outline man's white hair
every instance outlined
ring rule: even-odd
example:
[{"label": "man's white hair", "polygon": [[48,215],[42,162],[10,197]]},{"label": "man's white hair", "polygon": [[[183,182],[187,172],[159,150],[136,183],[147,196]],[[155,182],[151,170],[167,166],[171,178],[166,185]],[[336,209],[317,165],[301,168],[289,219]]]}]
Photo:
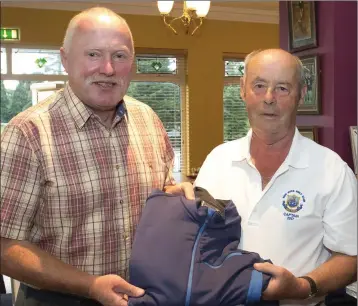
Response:
[{"label": "man's white hair", "polygon": [[134,46],[133,37],[130,29],[125,19],[113,11],[105,7],[93,7],[79,13],[72,18],[69,23],[64,37],[63,43],[63,47],[65,50],[69,50],[72,42],[73,37],[79,25],[80,21],[87,19],[97,20],[99,16],[107,16],[116,20],[121,24],[124,24],[128,29],[129,34],[131,39],[131,44],[133,54],[134,52]]},{"label": "man's white hair", "polygon": [[[296,62],[296,73],[298,77],[299,87],[300,91],[302,88],[306,83],[305,73],[305,69],[301,61],[298,57],[291,54],[292,58],[293,57]],[[245,80],[248,71],[248,67],[252,59],[257,55],[263,52],[266,52],[271,50],[274,51],[280,50],[283,51],[285,50],[277,49],[266,49],[264,50],[256,50],[252,52],[245,57],[244,77]]]}]

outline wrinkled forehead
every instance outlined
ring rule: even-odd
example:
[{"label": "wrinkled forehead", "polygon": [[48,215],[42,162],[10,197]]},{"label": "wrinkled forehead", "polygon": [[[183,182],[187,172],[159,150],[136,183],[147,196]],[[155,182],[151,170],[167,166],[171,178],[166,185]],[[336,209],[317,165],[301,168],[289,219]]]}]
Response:
[{"label": "wrinkled forehead", "polygon": [[298,81],[297,76],[297,65],[293,58],[285,55],[286,54],[281,54],[263,53],[255,56],[250,62],[247,68],[247,78],[252,81],[254,79],[258,78],[269,81],[276,82],[287,82],[292,84]]}]

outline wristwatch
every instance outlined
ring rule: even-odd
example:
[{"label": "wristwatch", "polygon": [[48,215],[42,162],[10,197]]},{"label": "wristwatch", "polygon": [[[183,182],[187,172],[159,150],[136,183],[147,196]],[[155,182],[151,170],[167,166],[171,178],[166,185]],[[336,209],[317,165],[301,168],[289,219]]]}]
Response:
[{"label": "wristwatch", "polygon": [[318,292],[318,290],[317,286],[315,282],[311,277],[307,276],[301,276],[297,278],[301,278],[307,280],[309,282],[311,291],[310,292],[310,293],[307,299],[308,299],[312,298],[316,296]]}]

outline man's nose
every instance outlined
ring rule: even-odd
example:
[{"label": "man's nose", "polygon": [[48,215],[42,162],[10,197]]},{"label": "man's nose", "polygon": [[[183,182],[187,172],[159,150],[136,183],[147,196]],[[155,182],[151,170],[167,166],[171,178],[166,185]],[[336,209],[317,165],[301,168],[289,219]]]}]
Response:
[{"label": "man's nose", "polygon": [[108,76],[110,76],[114,74],[114,69],[113,64],[111,59],[103,59],[101,65],[100,69],[100,73],[104,74]]},{"label": "man's nose", "polygon": [[267,104],[272,104],[276,102],[276,98],[274,89],[268,88],[265,94],[264,98],[264,102]]}]

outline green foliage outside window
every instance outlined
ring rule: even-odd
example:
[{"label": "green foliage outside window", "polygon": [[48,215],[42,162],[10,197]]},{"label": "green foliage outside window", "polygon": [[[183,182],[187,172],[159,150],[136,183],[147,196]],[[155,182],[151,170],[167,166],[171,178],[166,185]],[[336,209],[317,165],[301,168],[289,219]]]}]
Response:
[{"label": "green foliage outside window", "polygon": [[13,117],[30,106],[32,105],[32,100],[30,87],[33,82],[29,81],[19,81],[15,89],[10,89],[5,86],[3,81],[1,81],[1,117],[0,117],[2,125],[9,122]]},{"label": "green foliage outside window", "polygon": [[230,83],[224,86],[223,104],[224,112],[224,141],[228,141],[237,139],[245,136],[250,128],[246,107],[244,102],[241,98],[240,93],[240,89],[239,80],[244,74],[244,70],[245,66],[244,61],[240,60],[227,60],[224,62],[225,66],[225,80],[230,80]]},{"label": "green foliage outside window", "polygon": [[244,102],[240,96],[240,86],[236,84],[232,85],[225,85],[224,90],[224,141],[228,141],[243,137],[246,135],[250,127],[249,121],[247,115],[246,107]]},{"label": "green foliage outside window", "polygon": [[127,95],[128,95],[140,101],[149,105],[157,114],[161,120],[171,140],[173,146],[180,148],[181,144],[181,107],[180,90],[180,86],[172,83],[156,82],[132,82],[129,88]]}]

